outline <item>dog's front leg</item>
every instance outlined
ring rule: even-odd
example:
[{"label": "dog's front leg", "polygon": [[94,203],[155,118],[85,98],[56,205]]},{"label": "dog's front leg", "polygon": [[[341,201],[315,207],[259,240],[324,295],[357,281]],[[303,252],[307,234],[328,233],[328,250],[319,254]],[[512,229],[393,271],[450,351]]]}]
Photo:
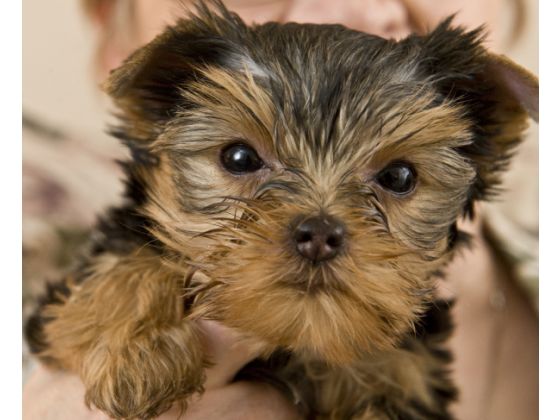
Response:
[{"label": "dog's front leg", "polygon": [[99,257],[91,263],[82,279],[69,285],[69,296],[47,304],[39,312],[43,327],[35,333],[43,339],[43,347],[39,354],[44,361],[79,373],[86,387],[86,403],[94,405],[116,418],[150,418],[167,409],[174,402],[202,389],[204,379],[202,344],[195,324],[184,319],[181,292],[183,279],[163,265],[157,256],[142,252],[131,256],[121,257],[106,255]]}]

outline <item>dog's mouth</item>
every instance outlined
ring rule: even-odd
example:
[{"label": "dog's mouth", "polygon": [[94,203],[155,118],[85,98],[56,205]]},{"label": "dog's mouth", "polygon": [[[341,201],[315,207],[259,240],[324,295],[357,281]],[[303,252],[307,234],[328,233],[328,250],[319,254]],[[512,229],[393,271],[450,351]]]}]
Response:
[{"label": "dog's mouth", "polygon": [[343,279],[338,276],[333,264],[326,263],[322,263],[317,265],[311,266],[304,270],[296,274],[295,273],[290,276],[280,280],[283,287],[297,291],[307,295],[312,296],[322,293],[344,293],[347,288]]},{"label": "dog's mouth", "polygon": [[[341,277],[335,264],[331,262],[327,262],[313,265],[303,264],[294,270],[286,270],[282,273],[280,271],[276,277],[269,277],[270,285],[276,284],[279,288],[288,291],[295,291],[299,294],[314,296],[323,293],[335,294],[347,292],[346,280]],[[215,287],[224,286],[224,282],[219,279],[212,278],[202,270],[193,271],[186,279],[184,286],[187,291],[185,295],[185,305],[192,305],[194,297],[200,293],[209,292]],[[250,282],[252,280],[248,274],[242,281]]]}]

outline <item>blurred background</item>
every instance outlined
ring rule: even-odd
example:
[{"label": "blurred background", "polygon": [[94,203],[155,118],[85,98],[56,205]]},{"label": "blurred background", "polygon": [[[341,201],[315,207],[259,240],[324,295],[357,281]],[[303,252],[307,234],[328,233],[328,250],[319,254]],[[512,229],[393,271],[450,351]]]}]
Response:
[{"label": "blurred background", "polygon": [[[112,203],[118,202],[120,193],[119,172],[114,160],[127,155],[122,147],[105,133],[106,124],[111,121],[108,101],[100,91],[99,50],[99,29],[85,13],[87,1],[49,0],[23,0],[23,315],[24,319],[33,308],[33,299],[42,289],[46,280],[56,280],[75,260],[75,255],[81,253],[96,214]],[[516,277],[537,310],[538,298],[538,138],[536,125],[532,124],[526,141],[521,147],[508,174],[500,200],[484,207],[484,221],[510,260]],[[510,40],[502,42],[496,48],[538,75],[538,0],[523,0],[523,27],[517,27],[515,16],[509,16],[509,23],[502,25],[496,37]],[[33,367],[24,345],[24,380]],[[152,27],[142,39],[147,42],[160,27]],[[151,0],[153,10],[170,0]],[[240,8],[250,1],[231,1]],[[432,2],[436,8],[441,2]]]},{"label": "blurred background", "polygon": [[98,88],[93,80],[94,35],[91,25],[87,20],[79,1],[53,0],[46,2],[39,0],[24,0],[23,5],[23,100],[24,114],[33,115],[50,125],[58,127],[62,130],[73,130],[96,135],[103,131],[103,108],[100,100]]},{"label": "blurred background", "polygon": [[[45,281],[56,281],[64,269],[71,265],[76,255],[80,253],[96,214],[111,203],[118,201],[120,189],[119,174],[114,159],[125,155],[117,141],[105,134],[106,125],[109,120],[106,103],[95,77],[94,59],[95,55],[95,39],[92,25],[87,20],[80,1],[52,0],[47,2],[39,0],[24,0],[23,5],[23,262],[23,313],[24,321],[33,308],[32,299],[42,292]],[[32,368],[24,342],[24,382]]]},{"label": "blurred background", "polygon": [[[95,83],[93,63],[96,44],[95,36],[91,23],[86,18],[80,1],[56,0],[43,1],[39,0],[23,0],[23,106],[25,112],[63,130],[74,130],[98,137],[102,137],[100,141],[110,145],[114,141],[106,142],[107,138],[102,134],[106,120],[105,108],[98,87]],[[507,49],[508,55],[534,72],[538,74],[538,0],[527,0],[526,26],[520,39]]]}]

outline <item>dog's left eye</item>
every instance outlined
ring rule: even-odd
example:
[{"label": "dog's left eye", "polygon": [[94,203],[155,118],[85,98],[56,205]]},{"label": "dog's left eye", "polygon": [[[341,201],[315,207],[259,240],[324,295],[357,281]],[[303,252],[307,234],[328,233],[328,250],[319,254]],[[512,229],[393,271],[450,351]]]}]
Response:
[{"label": "dog's left eye", "polygon": [[384,188],[394,193],[401,195],[407,194],[413,190],[416,183],[416,174],[412,165],[405,162],[393,162],[383,169],[376,177],[376,181]]},{"label": "dog's left eye", "polygon": [[247,145],[242,143],[238,143],[229,145],[224,148],[221,153],[221,161],[224,167],[230,172],[234,174],[243,174],[257,171],[263,167],[264,165],[257,153],[254,149]]}]

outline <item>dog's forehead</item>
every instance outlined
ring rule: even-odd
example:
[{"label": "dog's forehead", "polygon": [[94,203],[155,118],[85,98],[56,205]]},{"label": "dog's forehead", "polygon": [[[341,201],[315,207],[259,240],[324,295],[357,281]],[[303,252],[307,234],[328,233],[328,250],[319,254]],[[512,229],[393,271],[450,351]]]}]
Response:
[{"label": "dog's forehead", "polygon": [[[279,25],[270,24],[254,28],[252,35],[248,40],[247,68],[254,69],[255,76],[263,78],[268,82],[277,103],[284,103],[291,112],[328,114],[342,103],[348,106],[363,104],[363,99],[373,97],[375,92],[383,89],[386,95],[385,102],[389,102],[394,93],[400,99],[405,90],[413,90],[423,76],[416,71],[419,50],[413,48],[406,42],[389,41],[376,36],[354,31],[339,25],[308,25],[295,24]],[[387,89],[396,85],[401,89]]]},{"label": "dog's forehead", "polygon": [[[408,158],[407,154],[421,149],[435,151],[434,147],[447,147],[456,139],[463,144],[468,136],[468,121],[462,117],[462,106],[449,101],[438,90],[434,76],[422,66],[422,39],[411,38],[398,42],[350,30],[338,25],[266,24],[254,27],[224,43],[220,41],[220,57],[213,57],[213,63],[203,62],[199,68],[201,76],[190,80],[183,91],[185,103],[195,106],[179,114],[178,124],[188,128],[200,144],[210,138],[219,143],[220,139],[244,139],[251,143],[261,143],[260,151],[265,151],[265,157],[277,157],[284,165],[293,163],[301,167],[328,168],[334,165],[343,169],[351,167],[362,168],[377,156],[380,165],[390,160]],[[185,125],[183,115],[190,116]]]},{"label": "dog's forehead", "polygon": [[[440,106],[443,100],[431,83],[430,76],[419,70],[420,48],[408,41],[397,42],[350,30],[338,25],[267,24],[253,29],[247,36],[244,58],[247,62],[236,66],[252,73],[257,85],[269,99],[271,118],[281,134],[274,136],[277,152],[284,153],[306,150],[319,159],[321,152],[332,151],[340,158],[363,153],[367,149],[372,150],[383,142],[396,141],[410,132],[421,128],[430,129],[429,119],[439,122],[448,117],[456,117],[448,108]],[[393,129],[393,136],[386,135]],[[449,135],[456,134],[450,129]]]}]

